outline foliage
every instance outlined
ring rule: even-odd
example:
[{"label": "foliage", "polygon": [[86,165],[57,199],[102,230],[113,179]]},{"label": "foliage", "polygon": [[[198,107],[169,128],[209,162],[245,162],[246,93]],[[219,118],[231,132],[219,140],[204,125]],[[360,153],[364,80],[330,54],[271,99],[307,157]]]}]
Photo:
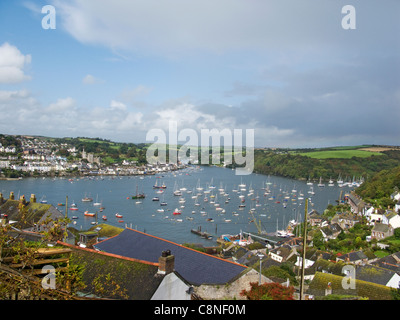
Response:
[{"label": "foliage", "polygon": [[383,207],[392,206],[393,208],[394,202],[390,199],[390,195],[394,192],[396,188],[400,190],[400,166],[390,169],[383,170],[373,176],[365,181],[360,187],[355,190],[357,194],[368,202],[374,203]]},{"label": "foliage", "polygon": [[320,177],[326,181],[331,178],[336,178],[340,176],[344,179],[347,177],[349,179],[362,177],[367,178],[382,170],[391,170],[400,164],[400,150],[394,150],[384,151],[378,156],[372,154],[368,157],[335,158],[317,159],[302,155],[301,152],[305,151],[309,152],[311,150],[299,150],[298,154],[295,150],[286,150],[282,149],[274,150],[268,150],[256,149],[254,152],[254,171],[260,173],[288,177],[296,179],[306,179],[319,180]]},{"label": "foliage", "polygon": [[265,270],[262,271],[262,274],[267,277],[274,277],[286,280],[287,279],[289,279],[290,283],[295,285],[299,283],[296,279],[296,275],[291,269],[289,263],[284,263],[286,264],[282,264],[279,266],[271,266]]},{"label": "foliage", "polygon": [[[42,234],[40,241],[24,241],[24,237],[15,237],[12,233],[16,231],[8,224],[0,224],[0,256],[2,260],[11,264],[3,263],[0,267],[0,298],[10,298],[10,293],[17,292],[24,292],[24,299],[33,299],[39,297],[55,297],[58,299],[68,299],[72,298],[71,294],[82,287],[79,269],[75,267],[66,266],[64,262],[54,263],[54,267],[63,267],[64,273],[57,272],[57,290],[50,290],[52,293],[46,293],[37,278],[32,275],[37,267],[36,261],[40,255],[38,252],[40,248],[47,247],[47,243],[62,240],[68,219],[61,219],[55,220],[47,218],[40,224],[40,228],[46,230]],[[20,221],[23,224],[27,224],[27,218],[29,214],[27,207],[20,203],[18,208]],[[49,258],[56,258],[60,255],[54,255]]]},{"label": "foliage", "polygon": [[337,213],[341,213],[350,212],[350,205],[348,204],[340,204],[336,205],[336,206],[332,204],[328,204],[327,208],[326,208],[322,214],[322,216],[328,219],[330,219],[334,217]]},{"label": "foliage", "polygon": [[256,282],[252,282],[254,283],[250,283],[251,289],[249,290],[242,290],[241,295],[245,297],[250,300],[294,300],[293,293],[294,295],[294,287],[290,286],[290,287],[283,286],[278,283],[264,283],[260,285]]},{"label": "foliage", "polygon": [[355,289],[350,288],[348,289],[344,288],[342,284],[344,277],[328,273],[316,272],[314,277],[312,281],[309,286],[309,290],[316,296],[325,296],[325,289],[327,289],[329,283],[332,290],[332,294],[347,295],[357,296],[362,297],[366,297],[372,300],[392,300],[391,289],[386,286],[364,281],[360,280],[355,280]]},{"label": "foliage", "polygon": [[392,289],[391,291],[393,301],[394,300],[400,300],[400,288],[396,288],[398,289]]},{"label": "foliage", "polygon": [[133,161],[137,161],[139,165],[146,163],[146,152],[147,144],[121,143],[99,138],[92,138],[79,137],[75,138],[53,138],[54,141],[60,144],[65,143],[74,146],[77,150],[81,151],[85,150],[85,152],[94,154],[101,157],[103,162],[107,165],[115,163],[119,163],[124,160]]},{"label": "foliage", "polygon": [[319,230],[315,230],[317,231],[313,233],[313,243],[314,247],[320,249],[320,250],[324,250],[326,249],[324,243],[325,245],[324,237],[321,231]]},{"label": "foliage", "polygon": [[128,290],[121,288],[121,287],[118,282],[114,279],[110,273],[106,274],[100,274],[93,280],[93,284],[95,293],[96,294],[102,297],[117,299],[127,299],[128,297],[127,293],[125,292]]}]

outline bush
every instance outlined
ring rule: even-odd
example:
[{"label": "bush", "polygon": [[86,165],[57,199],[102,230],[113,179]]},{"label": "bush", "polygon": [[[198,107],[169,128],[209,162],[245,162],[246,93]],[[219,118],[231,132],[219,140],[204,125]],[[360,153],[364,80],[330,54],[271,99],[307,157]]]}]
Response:
[{"label": "bush", "polygon": [[260,285],[256,282],[250,283],[251,289],[249,290],[242,290],[241,295],[246,297],[250,300],[294,300],[293,294],[294,294],[294,287],[287,287],[283,286],[278,283],[265,283]]}]

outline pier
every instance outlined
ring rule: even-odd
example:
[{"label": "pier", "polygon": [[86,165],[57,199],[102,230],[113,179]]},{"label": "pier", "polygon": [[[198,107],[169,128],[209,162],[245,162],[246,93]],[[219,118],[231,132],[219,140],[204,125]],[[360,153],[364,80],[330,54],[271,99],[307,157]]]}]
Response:
[{"label": "pier", "polygon": [[201,231],[201,226],[200,226],[196,229],[191,229],[191,232],[202,237],[203,238],[212,240],[210,239],[212,239],[212,235],[207,232],[205,232]]}]

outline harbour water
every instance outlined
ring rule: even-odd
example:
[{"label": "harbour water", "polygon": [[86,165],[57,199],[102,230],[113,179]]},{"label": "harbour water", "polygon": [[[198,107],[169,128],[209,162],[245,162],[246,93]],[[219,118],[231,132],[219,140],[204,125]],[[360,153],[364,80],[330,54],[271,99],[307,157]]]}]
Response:
[{"label": "harbour water", "polygon": [[[303,221],[305,202],[309,197],[309,210],[314,209],[321,213],[325,210],[328,204],[335,204],[340,195],[350,191],[350,187],[339,187],[336,183],[332,186],[317,187],[317,181],[311,186],[305,182],[286,178],[256,174],[244,176],[235,175],[235,171],[227,168],[209,167],[191,167],[183,170],[150,176],[97,176],[73,178],[31,178],[15,181],[0,181],[0,189],[6,199],[12,190],[16,198],[23,194],[28,200],[31,194],[35,194],[38,202],[44,201],[57,207],[63,214],[67,209],[63,206],[58,206],[59,203],[65,203],[68,196],[68,217],[76,216],[71,225],[80,230],[86,230],[93,226],[96,218],[85,216],[83,212],[97,213],[97,221],[101,224],[103,214],[107,217],[106,223],[120,227],[128,227],[178,243],[203,243],[211,246],[221,234],[237,234],[241,231],[257,233],[259,228],[271,234],[278,229],[284,229],[290,220]],[[203,239],[190,231],[200,228],[214,236],[212,240]],[[145,199],[131,199],[138,193],[145,193]],[[77,211],[70,211],[72,203],[76,203]],[[173,195],[176,190],[181,191],[181,196]],[[84,197],[92,198],[92,201],[82,201]],[[181,214],[173,214],[177,208]],[[120,214],[123,218],[117,218],[116,213]],[[100,212],[101,207],[105,208]]]}]

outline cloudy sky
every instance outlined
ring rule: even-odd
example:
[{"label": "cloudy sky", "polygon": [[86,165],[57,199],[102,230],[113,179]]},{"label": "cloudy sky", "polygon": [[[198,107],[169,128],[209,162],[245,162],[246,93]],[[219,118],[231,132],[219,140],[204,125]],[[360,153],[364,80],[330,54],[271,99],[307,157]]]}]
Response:
[{"label": "cloudy sky", "polygon": [[[400,144],[400,0],[162,0],[53,0],[39,1],[0,1],[0,133],[74,137],[78,136],[97,137],[124,142],[146,142],[146,132],[154,128],[167,131],[170,120],[178,121],[178,129],[254,129],[256,147],[311,147],[365,144]],[[55,8],[56,29],[43,29],[42,22],[48,12],[41,13],[44,5],[51,5]],[[342,12],[343,6],[351,4],[355,10],[355,20],[347,20],[349,11]],[[342,21],[355,23],[356,29],[343,29]]]}]

